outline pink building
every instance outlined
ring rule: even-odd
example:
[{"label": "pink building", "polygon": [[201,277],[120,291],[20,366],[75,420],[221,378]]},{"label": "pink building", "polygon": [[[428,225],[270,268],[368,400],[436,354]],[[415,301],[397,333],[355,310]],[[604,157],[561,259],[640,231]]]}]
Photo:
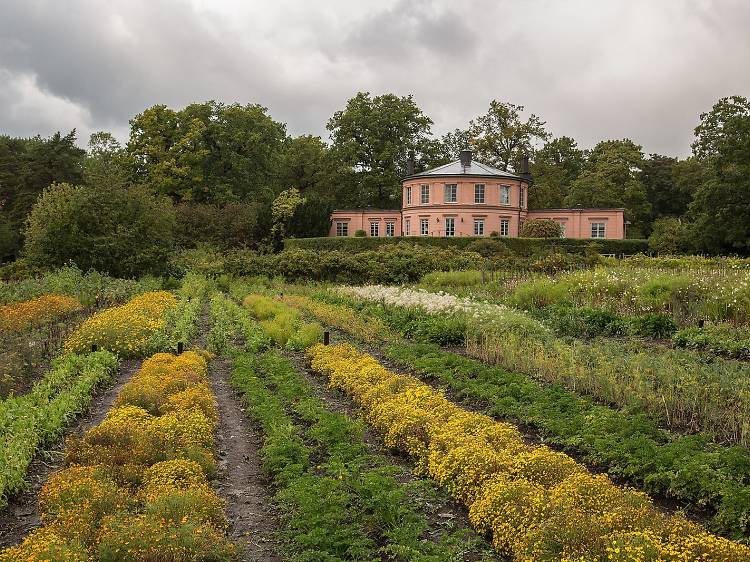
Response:
[{"label": "pink building", "polygon": [[499,236],[518,237],[524,221],[532,219],[550,219],[562,224],[563,237],[621,239],[625,237],[624,209],[598,209],[582,208],[529,210],[527,206],[529,189],[533,189],[527,161],[523,165],[521,174],[506,172],[472,160],[470,150],[463,150],[458,161],[429,170],[409,175],[403,181],[401,210],[358,209],[336,210],[332,212],[330,236],[354,236],[357,230],[362,230],[369,236],[488,236],[494,233]]}]

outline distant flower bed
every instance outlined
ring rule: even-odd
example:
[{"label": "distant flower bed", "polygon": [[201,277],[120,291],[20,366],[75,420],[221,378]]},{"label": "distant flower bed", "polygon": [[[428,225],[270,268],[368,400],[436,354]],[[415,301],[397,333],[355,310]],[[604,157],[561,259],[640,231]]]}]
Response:
[{"label": "distant flower bed", "polygon": [[0,333],[20,332],[35,326],[47,324],[82,309],[81,303],[75,298],[68,296],[49,294],[27,301],[0,306]]}]

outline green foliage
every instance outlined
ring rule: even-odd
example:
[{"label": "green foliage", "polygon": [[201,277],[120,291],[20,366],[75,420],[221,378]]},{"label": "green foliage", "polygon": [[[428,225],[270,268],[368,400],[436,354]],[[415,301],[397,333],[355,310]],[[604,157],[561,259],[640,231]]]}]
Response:
[{"label": "green foliage", "polygon": [[750,329],[742,328],[729,324],[715,324],[702,327],[691,327],[679,330],[673,335],[672,339],[675,345],[718,355],[745,360],[750,359]]},{"label": "green foliage", "polygon": [[579,176],[585,163],[585,153],[577,147],[576,141],[569,137],[563,136],[549,141],[539,150],[534,153],[534,158],[531,163],[530,170],[535,181],[529,192],[529,209],[558,208],[563,207],[571,185]]},{"label": "green foliage", "polygon": [[[409,237],[405,239],[381,237],[326,237],[324,238],[286,239],[284,243],[286,249],[299,248],[312,249],[317,251],[338,250],[349,252],[360,252],[384,246],[402,245],[407,246],[434,246],[444,248],[466,248],[476,242],[481,242],[483,248],[492,242],[496,242],[498,251],[504,254],[506,249],[519,256],[527,256],[545,254],[558,250],[581,254],[587,253],[592,240],[566,238],[554,239],[500,238],[493,239],[473,237]],[[646,252],[648,248],[646,240],[629,239],[625,240],[605,240],[597,241],[599,252],[606,254],[634,254]]]},{"label": "green foliage", "polygon": [[300,191],[296,188],[292,187],[280,193],[274,200],[271,206],[271,219],[272,223],[271,230],[271,236],[280,243],[283,239],[298,208],[305,203],[305,199],[300,195]]},{"label": "green foliage", "polygon": [[471,138],[471,145],[475,152],[478,160],[506,171],[520,163],[521,158],[532,153],[534,143],[539,140],[548,140],[549,134],[544,127],[545,123],[532,113],[525,121],[521,120],[525,107],[510,103],[491,100],[487,113],[472,120],[469,124],[469,134]]},{"label": "green foliage", "polygon": [[275,173],[285,135],[285,126],[268,117],[266,108],[256,105],[225,104],[213,101],[199,104],[191,104],[180,110],[174,110],[157,104],[131,119],[131,131],[127,149],[134,177],[146,184],[156,192],[178,200],[216,203],[220,204],[239,199],[271,202]]},{"label": "green foliage", "polygon": [[50,370],[27,394],[17,397],[11,397],[0,402],[0,501],[0,505],[4,505],[9,494],[19,490],[23,485],[26,471],[37,450],[57,438],[74,417],[89,404],[95,388],[110,379],[117,364],[116,356],[108,352],[103,351],[86,355],[67,354],[55,360]]},{"label": "green foliage", "polygon": [[560,224],[550,219],[532,219],[524,222],[521,231],[521,236],[524,238],[560,238],[562,235],[562,228]]},{"label": "green foliage", "polygon": [[401,97],[391,94],[371,96],[369,92],[360,92],[348,101],[345,109],[335,112],[327,124],[333,142],[332,149],[340,163],[354,171],[354,193],[349,203],[356,206],[372,206],[384,208],[393,208],[399,205],[401,198],[401,178],[406,175],[406,163],[410,153],[414,153],[417,160],[424,159],[432,144],[428,137],[432,120],[424,115],[411,96]]},{"label": "green foliage", "polygon": [[366,237],[366,233],[364,230],[360,229],[359,229],[355,231],[354,236],[358,238],[362,238]]},{"label": "green foliage", "polygon": [[175,243],[178,248],[193,248],[204,245],[220,248],[233,248],[253,245],[260,237],[258,230],[258,218],[259,210],[256,204],[250,203],[231,202],[221,206],[205,203],[183,203],[175,206]]},{"label": "green foliage", "polygon": [[71,262],[83,269],[91,268],[120,277],[138,276],[147,273],[162,273],[173,242],[174,214],[171,203],[167,199],[156,197],[139,187],[127,187],[113,182],[97,185],[74,186],[69,184],[55,184],[46,189],[29,216],[25,233],[24,255],[32,265],[59,267]]},{"label": "green foliage", "polygon": [[657,219],[653,224],[651,234],[648,239],[649,250],[657,254],[662,254],[673,255],[683,253],[687,248],[689,244],[688,233],[688,229],[681,219],[667,217]]}]

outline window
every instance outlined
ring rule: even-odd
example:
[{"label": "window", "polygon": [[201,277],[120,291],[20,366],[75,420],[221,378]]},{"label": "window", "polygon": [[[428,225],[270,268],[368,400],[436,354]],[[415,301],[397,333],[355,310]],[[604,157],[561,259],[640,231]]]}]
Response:
[{"label": "window", "polygon": [[502,186],[501,187],[501,204],[504,205],[510,205],[510,186],[504,185]]},{"label": "window", "polygon": [[457,202],[457,184],[445,184],[444,199],[445,203],[453,203]]},{"label": "window", "polygon": [[475,203],[480,204],[485,202],[485,184],[475,184]]},{"label": "window", "polygon": [[429,185],[421,185],[421,204],[428,204],[429,202],[429,198],[430,190]]},{"label": "window", "polygon": [[386,222],[386,237],[393,237],[395,233],[395,223],[393,222]]},{"label": "window", "polygon": [[560,225],[561,233],[561,238],[565,238],[566,236],[566,222],[564,221],[562,221],[558,223]]},{"label": "window", "polygon": [[474,219],[474,235],[477,236],[483,236],[484,234],[484,227],[485,223],[484,219]]},{"label": "window", "polygon": [[337,222],[336,227],[336,236],[348,236],[348,222]]},{"label": "window", "polygon": [[500,222],[500,236],[509,236],[509,219],[501,219]]},{"label": "window", "polygon": [[408,236],[410,235],[410,219],[406,219],[405,222],[404,228],[405,232],[405,235]]},{"label": "window", "polygon": [[591,238],[605,238],[605,223],[591,223]]},{"label": "window", "polygon": [[420,235],[424,236],[428,235],[429,231],[429,219],[425,218],[421,218],[423,219],[420,219]]},{"label": "window", "polygon": [[520,190],[519,201],[519,207],[524,208],[525,206],[525,188],[521,186]]},{"label": "window", "polygon": [[407,186],[409,187],[406,187],[406,206],[411,205],[411,186]]},{"label": "window", "polygon": [[445,219],[445,237],[451,237],[455,236],[455,218],[449,217]]},{"label": "window", "polygon": [[371,222],[370,227],[370,236],[374,237],[378,237],[379,235],[379,223],[375,222]]}]

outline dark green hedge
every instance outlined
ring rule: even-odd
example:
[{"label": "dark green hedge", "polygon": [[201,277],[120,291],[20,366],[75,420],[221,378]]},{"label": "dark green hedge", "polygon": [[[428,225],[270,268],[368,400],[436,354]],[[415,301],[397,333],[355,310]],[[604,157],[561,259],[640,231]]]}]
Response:
[{"label": "dark green hedge", "polygon": [[[351,252],[361,252],[378,248],[387,245],[397,245],[403,243],[431,246],[442,248],[463,249],[477,240],[489,240],[485,237],[425,237],[412,236],[391,238],[383,237],[328,237],[288,239],[284,241],[284,249],[308,249],[322,251],[339,250]],[[520,255],[530,255],[548,252],[559,248],[572,253],[583,253],[592,248],[603,254],[627,255],[648,252],[647,240],[636,239],[616,240],[606,240],[574,239],[492,238],[505,245],[511,252]]]}]

